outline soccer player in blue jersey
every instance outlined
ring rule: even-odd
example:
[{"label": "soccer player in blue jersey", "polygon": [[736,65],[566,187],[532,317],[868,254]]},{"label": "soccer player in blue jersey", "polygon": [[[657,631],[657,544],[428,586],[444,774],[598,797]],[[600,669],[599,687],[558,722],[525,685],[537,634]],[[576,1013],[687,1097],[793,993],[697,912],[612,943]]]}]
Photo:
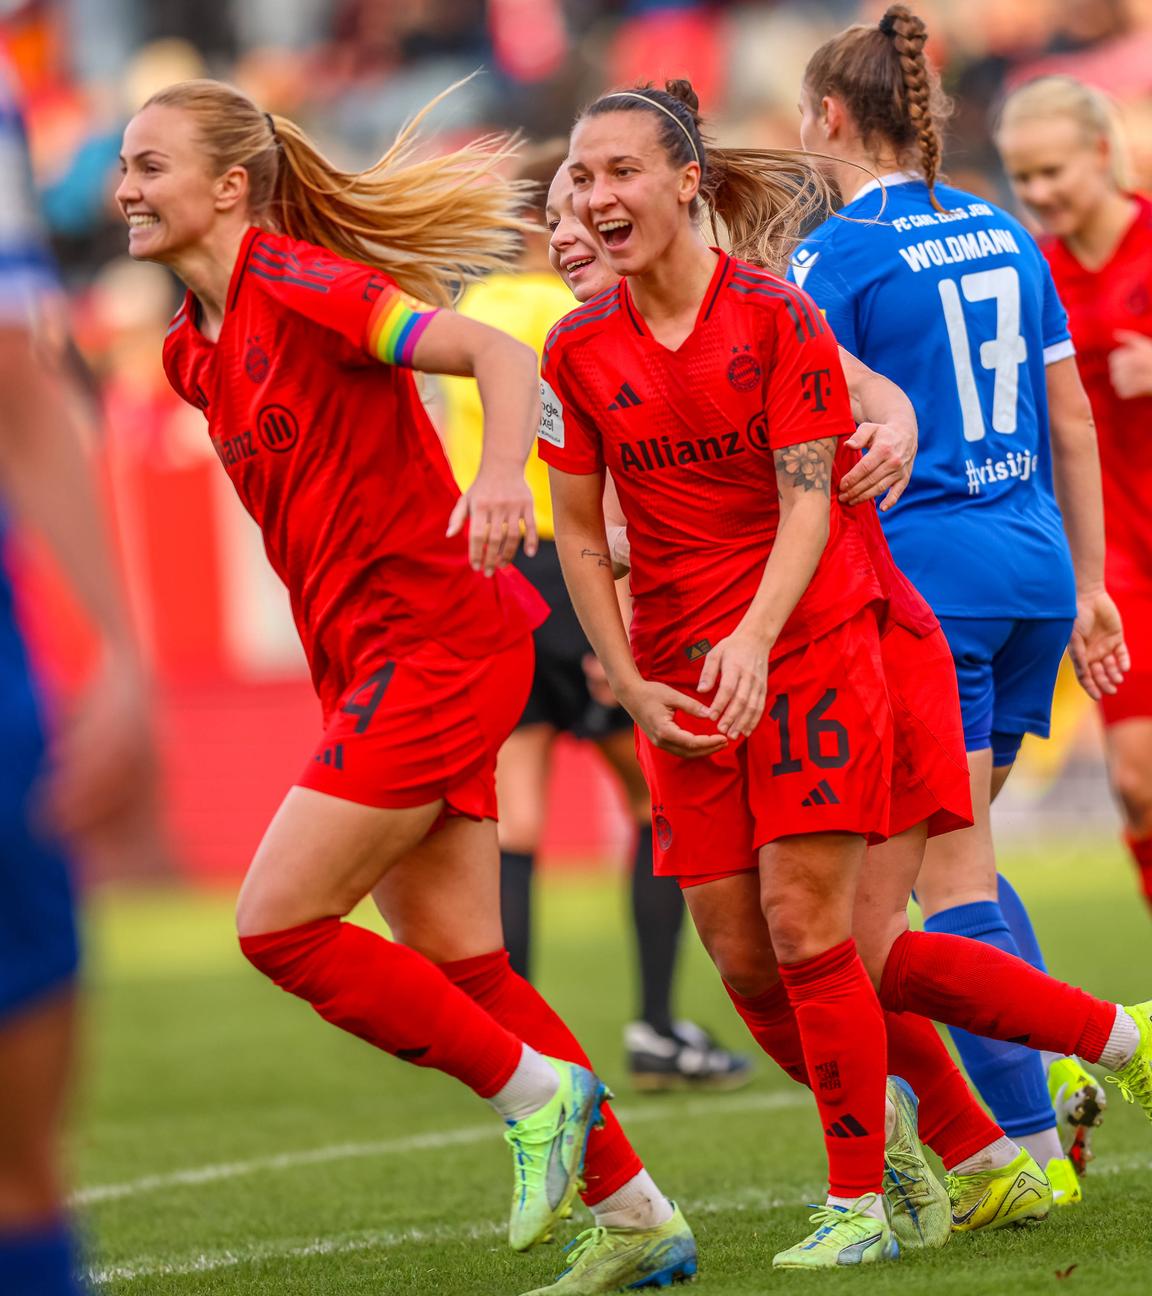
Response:
[{"label": "soccer player in blue jersey", "polygon": [[147,784],[149,741],[138,668],[114,579],[87,465],[61,389],[65,380],[45,362],[36,334],[37,315],[59,292],[36,223],[19,112],[0,65],[0,187],[5,213],[0,225],[0,548],[4,540],[6,510],[40,530],[102,638],[101,664],[75,716],[48,753],[36,685],[15,620],[11,590],[0,572],[0,860],[0,1292],[14,1296],[73,1296],[80,1292],[59,1174],[57,1144],[73,1054],[77,945],[67,853],[46,826],[78,833],[97,828],[107,831]]},{"label": "soccer player in blue jersey", "polygon": [[[996,870],[988,807],[1008,776],[1025,732],[1047,737],[1054,681],[1068,645],[1081,682],[1092,696],[1115,692],[1127,663],[1119,616],[1104,587],[1100,473],[1090,409],[1079,378],[1066,320],[1042,254],[1018,221],[976,196],[938,183],[941,100],[937,82],[924,57],[925,25],[903,5],[892,5],[878,26],[853,26],[824,44],[810,60],[803,80],[801,133],[804,146],[837,159],[831,169],[847,203],[794,253],[790,276],[816,299],[843,346],[906,390],[915,407],[922,435],[917,469],[899,509],[883,515],[887,537],[898,564],[926,597],[944,626],[957,667],[976,814],[975,827],[930,840],[916,889],[928,929],[973,937],[1017,955],[1022,950],[1005,911],[1030,931],[1020,900]],[[1080,1189],[1063,1152],[1040,1055],[1021,1044],[998,1043],[952,1030],[967,1069],[1006,1132],[1048,1169],[1057,1202],[1079,1200]],[[1076,1076],[1062,1119],[1079,1126],[1098,1122],[1103,1088],[1077,1063],[1066,1063]]]}]

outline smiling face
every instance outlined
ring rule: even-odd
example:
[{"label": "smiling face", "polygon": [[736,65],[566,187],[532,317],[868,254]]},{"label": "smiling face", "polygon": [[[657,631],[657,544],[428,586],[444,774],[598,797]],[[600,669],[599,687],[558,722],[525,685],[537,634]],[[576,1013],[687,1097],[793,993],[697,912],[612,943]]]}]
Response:
[{"label": "smiling face", "polygon": [[236,210],[237,167],[217,178],[210,174],[208,155],[197,138],[194,117],[180,108],[151,104],[131,119],[125,130],[121,159],[122,177],[115,198],[129,226],[129,253],[133,258],[170,264],[191,246],[203,241],[215,226],[222,213]]},{"label": "smiling face", "polygon": [[582,304],[613,285],[619,277],[606,264],[593,237],[576,216],[573,203],[573,185],[565,163],[552,181],[546,202],[546,221],[550,233],[549,262]]},{"label": "smiling face", "polygon": [[568,168],[573,187],[573,209],[580,222],[597,236],[607,266],[617,274],[632,275],[644,273],[660,259],[677,236],[691,227],[690,206],[698,191],[699,165],[674,166],[660,140],[660,125],[654,113],[642,110],[604,113],[582,119],[573,130]]},{"label": "smiling face", "polygon": [[1067,115],[1020,120],[1001,129],[997,141],[1004,165],[1016,196],[1047,232],[1061,238],[1072,237],[1085,226],[1095,208],[1116,190],[1106,140],[1093,137],[1076,121]]}]

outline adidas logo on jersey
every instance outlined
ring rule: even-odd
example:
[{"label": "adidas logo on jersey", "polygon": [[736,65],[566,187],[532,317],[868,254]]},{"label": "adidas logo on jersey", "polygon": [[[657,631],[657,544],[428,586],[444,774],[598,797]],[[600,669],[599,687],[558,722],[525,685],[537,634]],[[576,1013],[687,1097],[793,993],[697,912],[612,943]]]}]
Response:
[{"label": "adidas logo on jersey", "polygon": [[819,805],[839,805],[840,801],[826,780],[821,780],[816,787],[812,789],[802,803],[805,808]]},{"label": "adidas logo on jersey", "polygon": [[625,382],[617,393],[615,398],[608,406],[608,410],[619,410],[635,407],[643,403],[642,399],[635,393],[629,384]]},{"label": "adidas logo on jersey", "polygon": [[807,277],[821,254],[817,251],[812,251],[802,248],[796,252],[791,261],[794,281],[797,287],[802,288]]}]

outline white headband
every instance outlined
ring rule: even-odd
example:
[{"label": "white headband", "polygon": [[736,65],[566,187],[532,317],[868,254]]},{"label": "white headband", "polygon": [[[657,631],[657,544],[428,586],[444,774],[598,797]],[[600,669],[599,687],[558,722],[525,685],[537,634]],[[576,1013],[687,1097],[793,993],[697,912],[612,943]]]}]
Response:
[{"label": "white headband", "polygon": [[674,121],[684,134],[690,145],[697,164],[702,166],[701,159],[696,144],[687,128],[677,115],[664,105],[644,94],[632,91],[619,91],[603,96],[603,100],[615,97],[631,97],[658,109]]}]

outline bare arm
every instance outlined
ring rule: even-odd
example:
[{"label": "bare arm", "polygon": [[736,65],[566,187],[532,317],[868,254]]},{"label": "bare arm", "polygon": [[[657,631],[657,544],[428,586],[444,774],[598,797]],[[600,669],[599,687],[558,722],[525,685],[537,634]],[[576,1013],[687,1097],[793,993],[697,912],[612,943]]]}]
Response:
[{"label": "bare arm", "polygon": [[439,311],[426,327],[413,352],[413,366],[424,372],[475,377],[484,411],[484,438],[480,464],[475,482],[461,497],[450,518],[447,534],[456,535],[470,518],[470,554],[472,566],[488,575],[513,561],[523,528],[525,552],[531,555],[537,550],[537,534],[531,495],[524,479],[524,466],[539,423],[538,359],[531,349],[502,332],[450,311]]},{"label": "bare arm", "polygon": [[857,504],[888,493],[879,507],[883,511],[890,509],[900,498],[909,482],[918,445],[917,420],[911,402],[897,385],[874,371],[841,347],[839,353],[858,429],[846,444],[868,452],[841,481],[839,498],[842,503]]},{"label": "bare arm", "polygon": [[1114,693],[1129,665],[1120,617],[1104,586],[1105,549],[1101,476],[1095,427],[1090,405],[1074,358],[1070,357],[1046,366],[1055,492],[1061,509],[1075,571],[1078,613],[1070,651],[1081,685],[1097,700],[1103,693]]},{"label": "bare arm", "polygon": [[56,768],[48,790],[51,815],[57,827],[78,832],[93,827],[126,810],[146,785],[151,763],[151,749],[139,662],[113,565],[89,466],[61,389],[62,377],[48,368],[24,328],[0,325],[0,493],[18,518],[42,535],[100,638],[102,660],[75,717],[59,736],[54,754]]},{"label": "bare arm", "polygon": [[605,473],[603,504],[606,532],[612,564],[613,577],[620,580],[630,572],[630,549],[627,530],[627,523],[614,481],[610,473]]},{"label": "bare arm", "polygon": [[823,438],[774,451],[780,514],[779,527],[757,591],[743,619],[731,634],[710,650],[705,660],[698,691],[705,693],[718,686],[713,708],[719,715],[718,728],[733,739],[750,734],[761,718],[767,691],[768,659],[775,642],[809,584],[827,544],[830,521],[830,489],[832,466],[838,443],[836,438]]},{"label": "bare arm", "polygon": [[655,744],[682,756],[706,754],[726,745],[723,737],[692,735],[675,723],[674,712],[678,709],[702,717],[711,715],[709,707],[664,685],[642,679],[633,658],[613,579],[603,512],[603,478],[601,474],[569,474],[550,468],[557,548],[569,593],[587,638],[604,669],[613,693]]}]

